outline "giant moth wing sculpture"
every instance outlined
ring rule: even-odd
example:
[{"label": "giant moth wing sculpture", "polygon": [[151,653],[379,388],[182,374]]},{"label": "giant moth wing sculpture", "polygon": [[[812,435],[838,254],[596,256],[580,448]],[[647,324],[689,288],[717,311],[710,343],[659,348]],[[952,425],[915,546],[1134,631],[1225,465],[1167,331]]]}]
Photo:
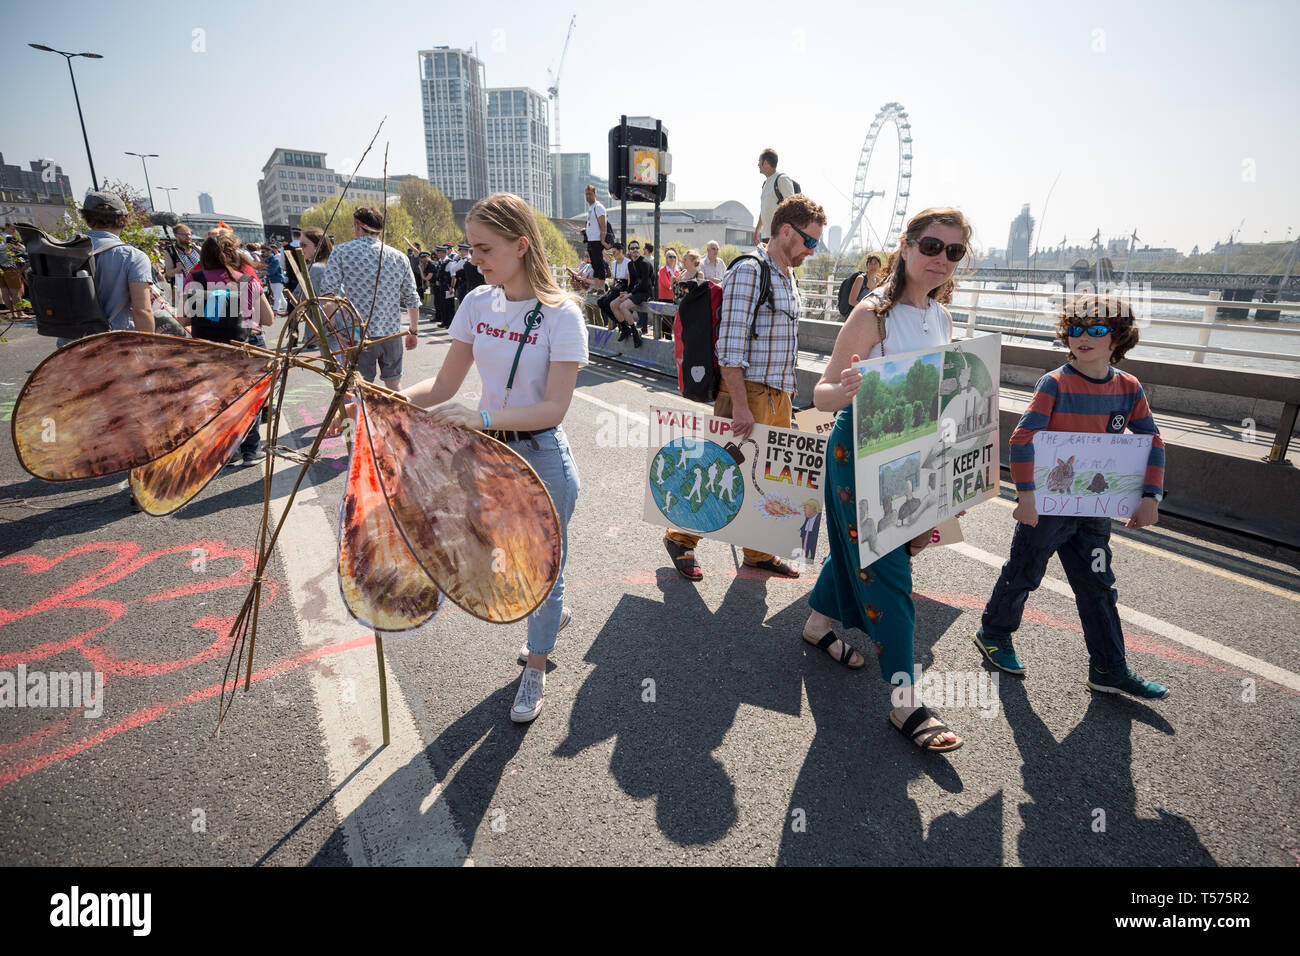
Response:
[{"label": "giant moth wing sculpture", "polygon": [[[553,589],[560,562],[559,524],[549,493],[533,469],[507,446],[478,432],[434,423],[426,411],[355,377],[355,353],[345,371],[324,347],[325,360],[303,358],[282,346],[277,351],[137,332],[110,332],[78,340],[50,355],[31,373],[18,398],[12,419],[13,442],[25,470],[50,482],[84,479],[128,471],[133,494],[144,512],[167,515],[194,498],[223,467],[291,366],[310,369],[333,380],[336,393],[325,422],[339,413],[346,389],[357,398],[357,419],[339,522],[338,579],[345,606],[356,619],[376,632],[386,743],[388,736],[381,633],[416,628],[433,616],[443,595],[481,620],[506,624],[528,616]],[[255,578],[231,634],[235,637],[226,677],[247,658],[245,690],[249,684],[262,575],[293,498],[272,528],[268,507],[275,455],[266,455],[266,490]],[[298,473],[299,485],[317,453],[324,429],[323,425]],[[321,300],[309,299],[291,315],[285,331]],[[277,403],[266,445],[274,450],[279,420]],[[223,692],[222,718],[230,706]]]}]

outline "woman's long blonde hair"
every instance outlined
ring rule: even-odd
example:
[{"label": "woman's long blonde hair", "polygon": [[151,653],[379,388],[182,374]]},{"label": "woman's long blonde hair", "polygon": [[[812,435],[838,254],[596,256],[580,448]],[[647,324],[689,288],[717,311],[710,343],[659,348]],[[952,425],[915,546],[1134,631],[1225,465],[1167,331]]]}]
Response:
[{"label": "woman's long blonde hair", "polygon": [[466,217],[466,222],[477,222],[512,244],[520,238],[528,239],[528,248],[524,256],[524,267],[532,292],[543,306],[557,307],[573,299],[554,280],[545,252],[540,230],[533,211],[521,197],[509,193],[497,193],[476,203]]},{"label": "woman's long blonde hair", "polygon": [[[972,228],[960,210],[952,207],[932,207],[919,212],[908,223],[898,249],[891,253],[878,278],[884,287],[877,297],[881,299],[881,303],[875,310],[880,317],[885,317],[904,291],[906,280],[906,268],[902,250],[909,240],[919,239],[930,225],[937,224],[960,228],[967,248],[967,262],[974,262],[970,246]],[[951,279],[929,291],[928,296],[942,304],[950,303],[955,286],[955,279]]]}]

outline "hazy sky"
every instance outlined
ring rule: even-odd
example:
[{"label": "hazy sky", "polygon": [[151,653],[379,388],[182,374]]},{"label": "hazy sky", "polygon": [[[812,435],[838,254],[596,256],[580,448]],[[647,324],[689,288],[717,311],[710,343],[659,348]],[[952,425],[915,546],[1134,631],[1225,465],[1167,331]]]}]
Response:
[{"label": "hazy sky", "polygon": [[[385,114],[382,138],[361,173],[379,176],[387,140],[390,173],[426,173],[416,50],[439,45],[478,47],[490,86],[547,86],[573,12],[578,19],[562,72],[560,111],[563,150],[591,153],[597,174],[607,174],[606,135],[621,113],[657,116],[668,126],[679,200],[739,200],[755,212],[759,191],[756,154],[767,145],[835,223],[848,224],[848,198],[867,127],[881,104],[899,100],[911,115],[914,157],[909,213],[937,204],[959,205],[973,221],[978,245],[1004,247],[1010,221],[1026,201],[1039,222],[1035,244],[1085,243],[1099,227],[1104,239],[1137,232],[1143,244],[1207,248],[1241,225],[1241,241],[1278,240],[1300,229],[1300,132],[1295,41],[1300,32],[1300,5],[1294,1],[1023,3],[1005,1],[921,3],[561,3],[300,2],[200,4],[183,0],[101,3],[3,0],[6,106],[0,148],[9,163],[54,156],[80,192],[89,186],[89,173],[64,60],[26,47],[26,42],[104,54],[101,61],[74,60],[97,174],[143,184],[140,162],[122,151],[159,153],[148,169],[153,185],[177,186],[176,211],[197,211],[197,192],[211,192],[218,210],[261,220],[255,183],[275,146],[326,151],[336,171],[359,156]],[[868,175],[873,188],[894,189],[898,147],[880,147]]]}]

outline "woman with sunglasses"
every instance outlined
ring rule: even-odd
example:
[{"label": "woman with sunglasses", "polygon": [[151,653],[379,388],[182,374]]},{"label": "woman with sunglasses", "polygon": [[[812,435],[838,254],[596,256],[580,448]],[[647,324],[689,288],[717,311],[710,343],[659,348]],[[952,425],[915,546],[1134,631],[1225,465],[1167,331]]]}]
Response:
[{"label": "woman with sunglasses", "polygon": [[[859,302],[841,328],[825,371],[813,394],[818,409],[839,413],[828,441],[825,505],[831,550],[809,599],[811,611],[803,630],[803,640],[826,651],[835,660],[852,670],[864,667],[867,660],[836,634],[836,628],[859,628],[871,639],[884,681],[897,683],[899,673],[907,678],[892,694],[891,724],[921,749],[947,753],[964,743],[931,710],[913,705],[913,687],[915,610],[912,599],[911,557],[927,546],[930,530],[860,569],[852,404],[863,377],[852,366],[862,360],[946,345],[951,341],[951,319],[943,305],[951,300],[954,270],[967,253],[972,228],[958,209],[940,207],[925,210],[910,219],[899,249],[890,256],[879,288]],[[874,536],[878,528],[864,526],[886,516],[864,514],[862,533]]]}]

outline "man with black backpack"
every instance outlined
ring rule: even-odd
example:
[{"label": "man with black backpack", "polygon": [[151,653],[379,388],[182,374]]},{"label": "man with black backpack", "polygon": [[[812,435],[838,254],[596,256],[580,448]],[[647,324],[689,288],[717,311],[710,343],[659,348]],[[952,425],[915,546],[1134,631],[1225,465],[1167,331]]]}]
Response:
[{"label": "man with black backpack", "polygon": [[604,291],[604,281],[608,275],[602,250],[611,246],[613,241],[612,228],[608,221],[606,208],[596,200],[597,193],[594,185],[586,185],[585,197],[589,207],[589,212],[583,232],[583,237],[590,257],[593,279],[598,280],[594,287],[597,291]]},{"label": "man with black backpack", "polygon": [[[151,262],[144,252],[122,241],[120,236],[128,221],[129,213],[121,197],[109,191],[87,191],[81,212],[89,228],[94,260],[93,274],[96,299],[110,330],[154,332],[155,326],[149,290],[153,279]],[[59,337],[57,341],[59,348],[75,339]]]},{"label": "man with black backpack", "polygon": [[767,242],[773,233],[771,226],[777,206],[786,199],[801,192],[800,185],[787,174],[777,172],[778,156],[775,150],[768,148],[761,153],[758,162],[758,170],[766,177],[760,193],[760,215],[755,227],[753,240],[756,246],[763,242]]},{"label": "man with black backpack", "polygon": [[[712,414],[733,420],[731,431],[738,443],[749,437],[755,424],[791,426],[798,346],[798,325],[803,303],[792,271],[814,252],[827,220],[823,208],[802,194],[788,197],[774,211],[770,241],[754,255],[736,258],[723,280],[716,352],[722,379]],[[703,578],[693,551],[701,536],[669,529],[663,542],[679,573],[693,582]],[[800,573],[780,557],[745,548],[745,565],[795,579]]]}]

